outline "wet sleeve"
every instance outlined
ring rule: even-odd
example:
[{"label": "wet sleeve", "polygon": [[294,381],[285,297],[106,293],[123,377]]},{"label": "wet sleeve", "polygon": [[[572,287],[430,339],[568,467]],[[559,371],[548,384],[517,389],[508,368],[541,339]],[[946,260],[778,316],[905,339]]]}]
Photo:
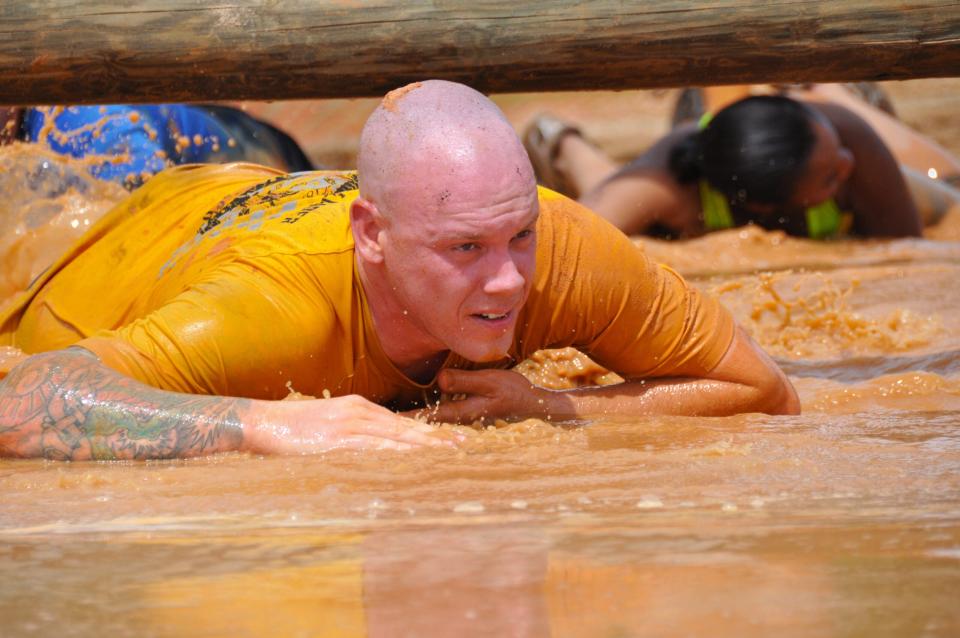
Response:
[{"label": "wet sleeve", "polygon": [[649,260],[642,249],[610,224],[581,207],[564,218],[555,229],[561,234],[550,257],[555,263],[567,265],[553,268],[559,277],[549,285],[553,293],[563,296],[555,302],[566,310],[558,322],[562,328],[578,335],[576,346],[602,365],[627,378],[704,375],[718,364],[731,343],[735,324],[731,314],[714,298],[693,287],[672,269]]},{"label": "wet sleeve", "polygon": [[220,268],[151,313],[116,330],[101,332],[77,344],[97,354],[105,365],[154,387],[180,392],[276,399],[288,394],[287,385],[291,379],[302,378],[304,361],[323,361],[325,352],[342,337],[335,311],[320,289],[302,271],[259,258],[257,264],[231,263]]}]

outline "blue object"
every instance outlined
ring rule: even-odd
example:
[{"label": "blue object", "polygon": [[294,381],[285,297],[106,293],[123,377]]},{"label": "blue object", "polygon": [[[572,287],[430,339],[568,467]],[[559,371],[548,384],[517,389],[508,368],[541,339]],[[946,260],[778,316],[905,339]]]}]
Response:
[{"label": "blue object", "polygon": [[[173,164],[251,161],[291,170],[307,170],[311,168],[299,148],[286,134],[235,109],[212,105],[161,104],[143,105],[68,106],[62,109],[32,108],[25,113],[22,129],[24,138],[32,142],[44,141],[54,152],[91,160],[90,173],[98,178],[117,182],[134,188],[153,174]],[[289,158],[291,154],[308,164],[303,167]],[[47,124],[47,118],[53,118],[52,124]],[[45,140],[38,139],[46,132]]]}]

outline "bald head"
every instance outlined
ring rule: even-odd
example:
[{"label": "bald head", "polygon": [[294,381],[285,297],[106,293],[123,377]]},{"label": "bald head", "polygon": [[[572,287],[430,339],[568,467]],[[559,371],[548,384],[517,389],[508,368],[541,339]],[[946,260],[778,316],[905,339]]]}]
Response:
[{"label": "bald head", "polygon": [[513,128],[496,105],[482,94],[462,84],[438,80],[429,80],[408,85],[389,93],[368,120],[361,135],[358,164],[361,197],[375,203],[384,215],[395,216],[410,208],[441,210],[446,200],[469,199],[492,188],[521,184],[535,189],[535,177],[527,155]]}]

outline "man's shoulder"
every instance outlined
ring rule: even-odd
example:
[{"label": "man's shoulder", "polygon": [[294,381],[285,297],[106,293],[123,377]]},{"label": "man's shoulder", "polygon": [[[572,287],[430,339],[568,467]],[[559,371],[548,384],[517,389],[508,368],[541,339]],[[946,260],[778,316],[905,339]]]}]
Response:
[{"label": "man's shoulder", "polygon": [[570,197],[542,186],[538,186],[537,191],[540,210],[540,229],[545,230],[556,226],[566,227],[572,224],[577,225],[588,222],[591,218],[598,217],[595,213]]},{"label": "man's shoulder", "polygon": [[[157,268],[157,280],[171,276],[188,281],[224,264],[252,259],[263,265],[266,258],[276,258],[285,263],[306,255],[346,255],[352,253],[353,242],[349,221],[349,207],[356,195],[355,176],[351,173],[316,172],[287,174],[252,165],[185,165],[160,173],[137,192],[160,214],[167,215],[173,209],[186,209],[177,219],[170,222],[170,236],[162,235],[151,249],[157,255],[153,267]],[[130,228],[123,235],[138,238],[137,228]],[[138,224],[149,227],[152,220],[141,218]],[[315,260],[317,268],[327,262]]]},{"label": "man's shoulder", "polygon": [[588,210],[570,197],[541,185],[537,185],[537,191],[538,199],[541,207],[545,207],[551,210],[561,209],[578,210]]},{"label": "man's shoulder", "polygon": [[[576,201],[548,189],[538,188],[541,210],[537,231],[537,252],[536,289],[565,298],[572,298],[568,294],[573,287],[579,290],[585,286],[610,286],[621,289],[625,277],[646,282],[657,275],[643,248],[602,217]],[[574,296],[582,301],[590,297],[589,291],[585,296]]]},{"label": "man's shoulder", "polygon": [[311,171],[275,176],[222,200],[219,204],[205,214],[197,230],[197,236],[233,236],[238,245],[258,253],[268,245],[271,252],[326,253],[352,250],[353,244],[349,221],[349,207],[357,195],[356,173],[340,171]]},{"label": "man's shoulder", "polygon": [[538,185],[538,198],[540,206],[540,216],[538,224],[539,241],[551,242],[556,241],[566,245],[576,243],[582,248],[603,250],[608,242],[630,241],[619,230],[602,217],[582,204],[560,193]]}]

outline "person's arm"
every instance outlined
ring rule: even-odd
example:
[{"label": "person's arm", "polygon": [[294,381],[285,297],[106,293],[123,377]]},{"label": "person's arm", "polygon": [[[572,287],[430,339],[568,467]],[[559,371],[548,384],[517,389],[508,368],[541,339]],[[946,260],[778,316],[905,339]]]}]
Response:
[{"label": "person's arm", "polygon": [[846,108],[833,104],[820,104],[815,107],[825,114],[836,130],[842,143],[852,152],[855,162],[854,168],[847,185],[855,220],[855,231],[860,235],[870,237],[891,237],[920,236],[922,232],[922,222],[898,163],[883,141],[864,120]]},{"label": "person's arm", "polygon": [[357,396],[301,401],[267,401],[228,397],[183,394],[155,389],[127,377],[101,364],[95,355],[78,347],[30,356],[0,382],[0,456],[39,457],[62,460],[178,458],[232,451],[281,454],[313,454],[336,448],[407,448],[415,446],[451,444],[454,435],[398,415]]},{"label": "person's arm", "polygon": [[557,421],[622,415],[627,416],[664,415],[717,416],[754,412],[773,414],[798,414],[801,408],[795,390],[777,365],[738,327],[728,350],[717,366],[701,378],[657,378],[627,381],[613,385],[556,391],[535,386],[516,372],[499,370],[466,371],[446,370],[441,373],[439,383],[442,390],[451,395],[467,395],[464,399],[445,402],[424,412],[431,421],[468,423],[478,420],[501,418],[549,418]]},{"label": "person's arm", "polygon": [[701,236],[704,229],[699,214],[699,200],[695,201],[667,170],[642,167],[617,173],[580,198],[582,204],[610,222],[625,234],[634,235],[647,233],[655,226],[661,226],[683,237]]},{"label": "person's arm", "polygon": [[643,234],[655,225],[660,225],[682,236],[694,236],[702,234],[704,228],[700,217],[699,197],[691,197],[689,188],[679,184],[668,168],[670,151],[679,141],[696,130],[694,126],[686,125],[676,129],[662,138],[649,149],[580,197],[579,202],[610,222],[627,235]]}]

